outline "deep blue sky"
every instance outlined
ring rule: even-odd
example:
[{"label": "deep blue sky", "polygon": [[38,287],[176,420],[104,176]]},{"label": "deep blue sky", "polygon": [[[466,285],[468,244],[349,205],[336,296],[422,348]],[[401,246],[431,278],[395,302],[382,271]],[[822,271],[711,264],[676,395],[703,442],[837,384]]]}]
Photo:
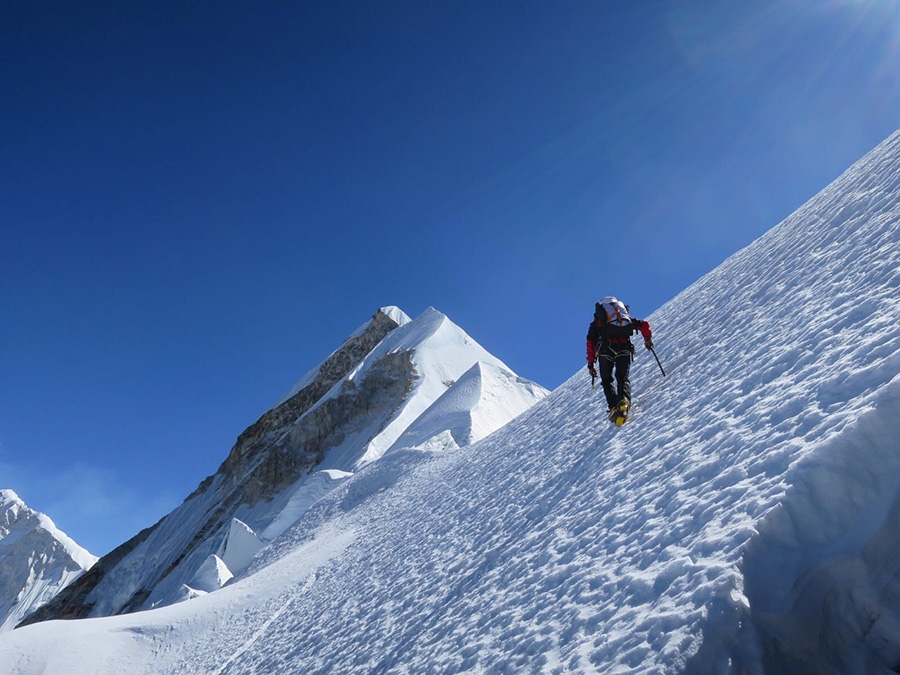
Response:
[{"label": "deep blue sky", "polygon": [[[0,4],[0,488],[12,488],[90,550],[101,555],[172,509],[224,460],[236,436],[380,306],[395,303],[413,317],[433,305],[519,373],[553,389],[583,366],[584,336],[596,297],[613,292],[645,317],[732,253],[769,230],[900,125],[900,3],[896,0],[478,2],[50,2],[14,0]],[[678,335],[657,335],[660,356]]]}]

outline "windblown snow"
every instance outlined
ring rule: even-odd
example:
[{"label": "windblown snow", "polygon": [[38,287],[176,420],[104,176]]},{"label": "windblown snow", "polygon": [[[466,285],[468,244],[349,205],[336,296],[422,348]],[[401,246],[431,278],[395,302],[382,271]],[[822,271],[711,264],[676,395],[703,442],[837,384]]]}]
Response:
[{"label": "windblown snow", "polygon": [[[498,380],[485,369],[457,377],[458,390],[432,402],[463,422],[441,438],[424,412],[352,472],[313,505],[255,556],[246,570],[220,590],[177,605],[126,616],[34,625],[0,636],[0,671],[17,674],[210,673],[693,673],[858,674],[897,672],[900,667],[900,262],[900,132],[888,139],[790,217],[650,316],[658,351],[669,377],[663,378],[654,360],[640,349],[633,369],[634,415],[622,429],[612,427],[577,353],[572,356],[576,374],[559,389],[481,441],[458,449],[454,433],[478,435],[475,408],[463,404],[482,382]],[[406,447],[423,443],[452,449],[435,453]]]}]

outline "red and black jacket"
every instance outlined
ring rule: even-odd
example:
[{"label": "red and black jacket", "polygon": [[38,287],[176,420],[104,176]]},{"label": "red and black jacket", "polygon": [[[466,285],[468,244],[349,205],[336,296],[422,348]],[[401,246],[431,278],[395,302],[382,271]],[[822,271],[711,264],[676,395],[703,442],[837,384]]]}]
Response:
[{"label": "red and black jacket", "polygon": [[596,359],[599,351],[603,346],[608,346],[617,351],[624,349],[633,350],[630,338],[635,332],[639,332],[644,340],[649,340],[653,337],[649,322],[638,319],[632,319],[630,324],[626,326],[618,326],[609,324],[604,316],[595,315],[595,320],[590,324],[587,336],[587,363],[593,363]]}]

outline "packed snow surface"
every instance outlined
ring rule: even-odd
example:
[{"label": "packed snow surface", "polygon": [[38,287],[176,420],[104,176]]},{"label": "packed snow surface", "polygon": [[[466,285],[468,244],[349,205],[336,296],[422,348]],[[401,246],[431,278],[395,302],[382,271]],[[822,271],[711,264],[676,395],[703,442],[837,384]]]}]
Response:
[{"label": "packed snow surface", "polygon": [[834,674],[890,673],[900,662],[898,546],[900,531],[900,135],[894,135],[800,210],[649,317],[668,377],[663,378],[651,356],[640,349],[633,369],[634,415],[621,430],[606,422],[602,394],[573,353],[577,373],[555,392],[485,440],[458,450],[438,453],[396,449],[342,482],[256,557],[242,577],[218,591],[175,606],[129,616],[32,626],[0,636],[0,671],[19,675],[245,673],[799,673]]}]

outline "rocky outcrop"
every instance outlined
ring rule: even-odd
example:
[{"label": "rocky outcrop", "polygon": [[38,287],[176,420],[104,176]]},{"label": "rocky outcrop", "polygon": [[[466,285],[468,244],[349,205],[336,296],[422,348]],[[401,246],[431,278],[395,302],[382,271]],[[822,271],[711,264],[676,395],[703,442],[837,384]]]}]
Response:
[{"label": "rocky outcrop", "polygon": [[[295,443],[290,457],[270,456],[264,465],[258,461],[261,453],[277,445],[281,450],[290,449],[285,443],[279,443],[287,428],[312,408],[399,324],[383,309],[379,309],[374,315],[364,331],[347,339],[342,346],[320,365],[315,376],[309,384],[263,415],[252,425],[240,434],[228,457],[218,469],[217,475],[229,476],[235,485],[247,482],[243,500],[269,499],[295,479],[298,466],[307,464],[310,457],[321,457],[320,449],[307,450],[302,443]],[[199,489],[209,485],[212,476]]]}]

